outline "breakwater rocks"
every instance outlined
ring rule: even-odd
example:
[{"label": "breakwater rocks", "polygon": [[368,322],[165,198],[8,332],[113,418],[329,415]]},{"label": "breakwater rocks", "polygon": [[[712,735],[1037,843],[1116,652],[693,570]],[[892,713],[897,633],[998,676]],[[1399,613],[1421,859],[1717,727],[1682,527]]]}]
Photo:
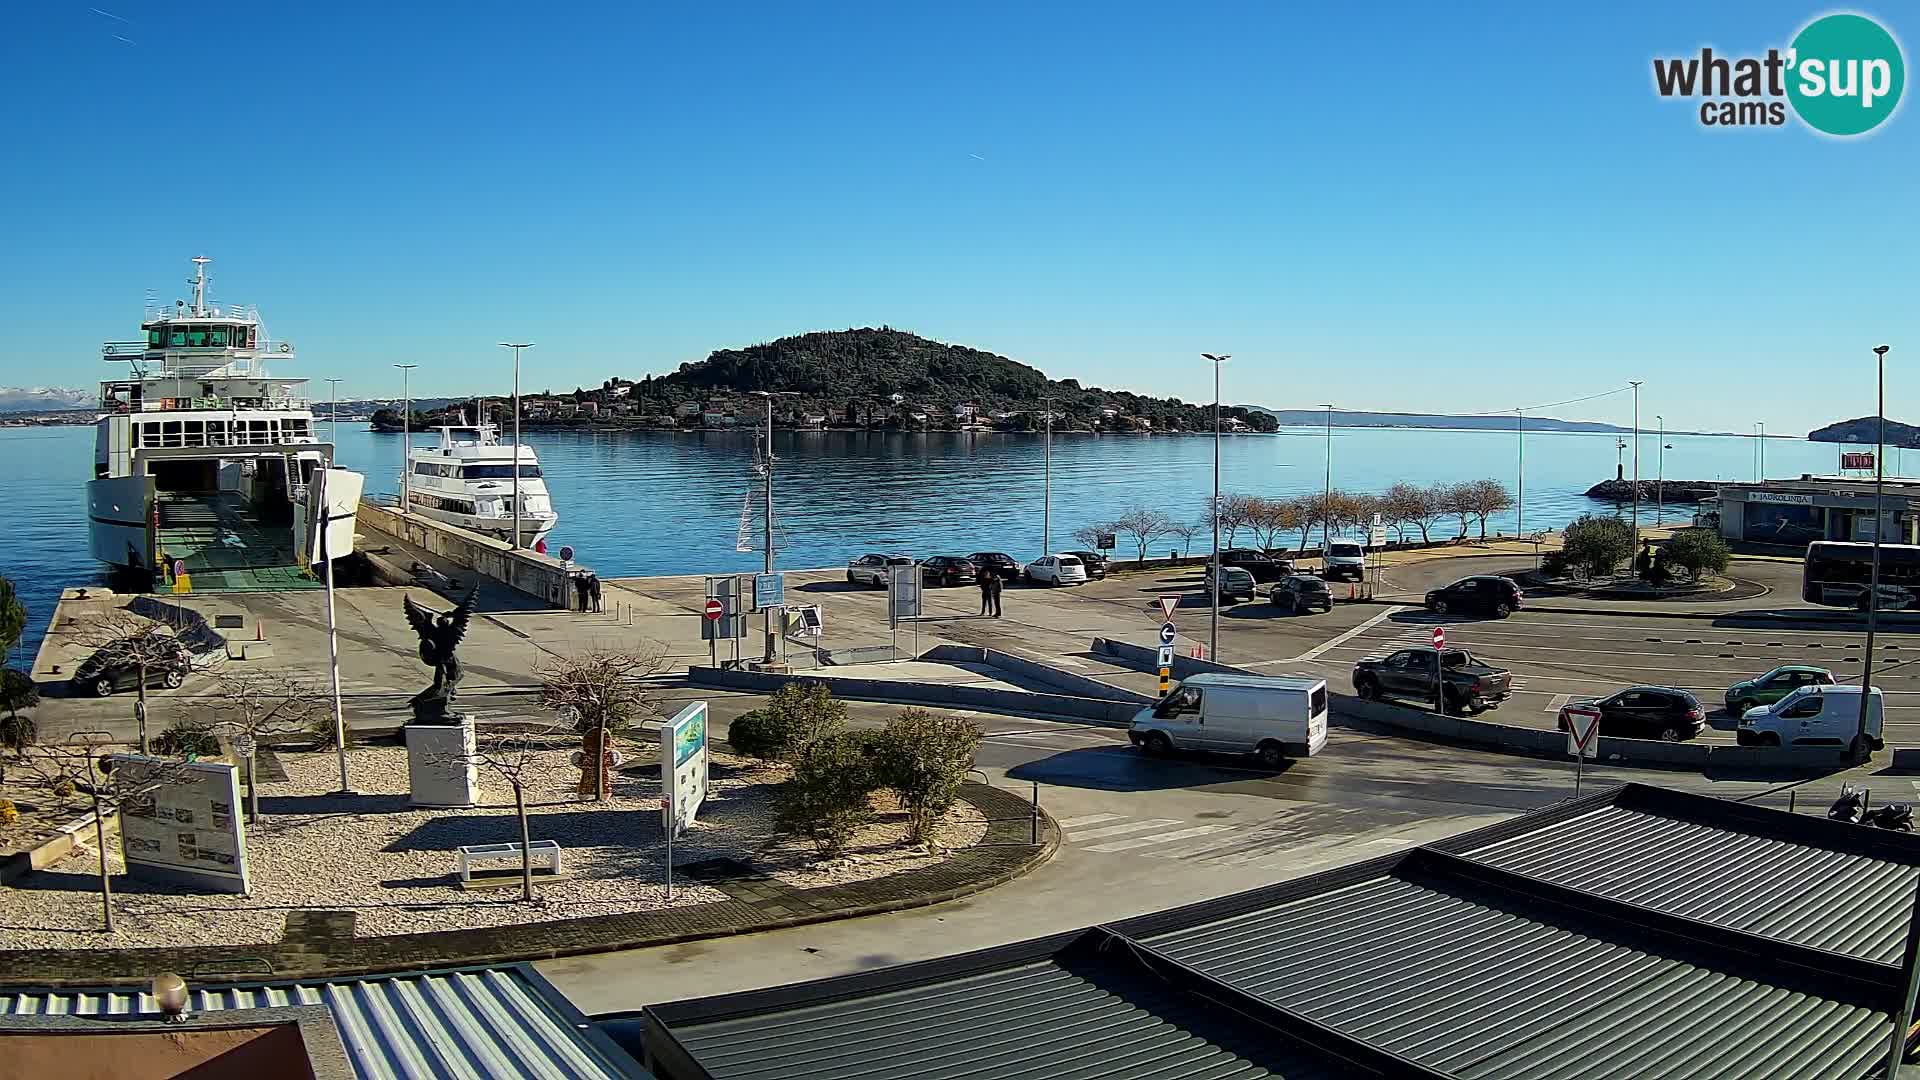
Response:
[{"label": "breakwater rocks", "polygon": [[[1668,480],[1658,484],[1655,480],[1642,479],[1639,483],[1639,497],[1642,502],[1653,502],[1657,492],[1667,503],[1695,502],[1716,496],[1719,489],[1717,484],[1705,482]],[[1630,480],[1606,480],[1591,487],[1584,494],[1590,499],[1625,503],[1634,500],[1634,482]]]}]

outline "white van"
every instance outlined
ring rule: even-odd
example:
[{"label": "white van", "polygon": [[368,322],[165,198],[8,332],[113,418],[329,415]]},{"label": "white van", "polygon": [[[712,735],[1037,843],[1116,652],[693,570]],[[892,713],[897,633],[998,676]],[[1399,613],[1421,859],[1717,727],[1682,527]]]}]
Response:
[{"label": "white van", "polygon": [[1326,680],[1306,677],[1272,677],[1204,672],[1186,679],[1154,705],[1141,709],[1129,724],[1129,741],[1150,753],[1162,754],[1181,749],[1256,755],[1263,764],[1276,768],[1290,756],[1305,757],[1318,752],[1326,743],[1328,699]]},{"label": "white van", "polygon": [[1328,545],[1324,562],[1323,577],[1327,580],[1336,580],[1349,577],[1355,581],[1364,581],[1366,568],[1366,550],[1360,543],[1348,541],[1334,541]]},{"label": "white van", "polygon": [[[1800,687],[1773,704],[1746,710],[1739,722],[1735,737],[1741,745],[1768,746],[1851,746],[1858,733],[1861,687],[1845,685],[1811,685]],[[1883,705],[1881,688],[1875,687],[1872,691],[1866,725],[1866,738],[1872,750],[1883,749]]]}]

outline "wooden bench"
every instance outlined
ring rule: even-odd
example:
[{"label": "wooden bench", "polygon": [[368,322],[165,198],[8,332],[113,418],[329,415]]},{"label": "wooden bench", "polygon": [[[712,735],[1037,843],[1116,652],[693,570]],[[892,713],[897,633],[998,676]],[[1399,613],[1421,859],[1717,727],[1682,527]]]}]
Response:
[{"label": "wooden bench", "polygon": [[[459,846],[457,850],[456,863],[462,888],[483,888],[518,882],[521,876],[521,846],[518,842]],[[557,842],[549,840],[534,840],[528,847],[534,874],[544,879],[562,877],[562,854]],[[476,867],[476,863],[489,863],[497,860],[512,860],[510,865]]]}]

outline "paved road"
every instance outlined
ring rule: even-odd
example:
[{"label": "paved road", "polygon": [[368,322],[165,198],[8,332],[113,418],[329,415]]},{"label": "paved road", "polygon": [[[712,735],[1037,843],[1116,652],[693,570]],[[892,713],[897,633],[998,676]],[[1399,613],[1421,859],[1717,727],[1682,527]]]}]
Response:
[{"label": "paved road", "polygon": [[[650,1003],[830,976],[1029,938],[1218,896],[1383,854],[1557,801],[1572,794],[1571,766],[1491,755],[1336,728],[1326,752],[1277,773],[1249,767],[1234,759],[1149,759],[1128,748],[1119,732],[1003,717],[975,717],[988,732],[978,759],[993,782],[1025,793],[1037,783],[1041,802],[1064,828],[1063,848],[1052,862],[1026,878],[962,901],[884,916],[677,946],[558,959],[538,966],[589,1013],[629,1009]],[[1662,783],[1731,796],[1761,795],[1773,789],[1755,781],[1714,782],[1688,774],[1650,774]],[[1649,774],[1597,766],[1586,773],[1589,786],[1649,778]]]}]

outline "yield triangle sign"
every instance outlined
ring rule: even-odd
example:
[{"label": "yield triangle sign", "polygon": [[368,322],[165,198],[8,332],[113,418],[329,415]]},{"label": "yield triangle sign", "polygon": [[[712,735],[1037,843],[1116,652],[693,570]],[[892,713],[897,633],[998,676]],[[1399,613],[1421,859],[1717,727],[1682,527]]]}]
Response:
[{"label": "yield triangle sign", "polygon": [[1598,727],[1601,717],[1600,710],[1586,706],[1569,706],[1563,711],[1567,721],[1568,749],[1569,755],[1585,758],[1597,758]]},{"label": "yield triangle sign", "polygon": [[1173,618],[1173,614],[1180,600],[1179,595],[1163,595],[1158,598],[1158,605],[1163,614],[1164,621],[1171,622]]}]

